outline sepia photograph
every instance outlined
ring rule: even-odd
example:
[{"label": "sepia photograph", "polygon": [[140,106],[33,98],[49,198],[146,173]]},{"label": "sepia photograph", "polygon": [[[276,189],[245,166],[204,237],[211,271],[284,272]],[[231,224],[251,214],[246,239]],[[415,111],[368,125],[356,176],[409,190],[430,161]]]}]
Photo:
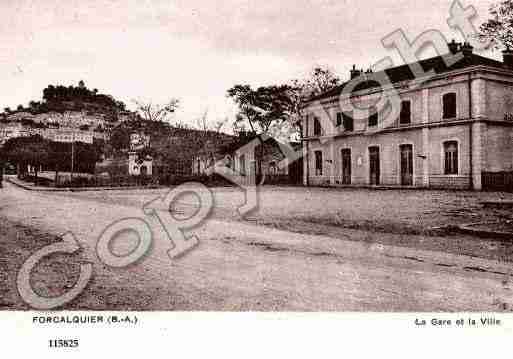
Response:
[{"label": "sepia photograph", "polygon": [[[317,332],[331,314],[360,324],[372,319],[390,322],[379,331],[452,330],[468,328],[513,332],[513,165],[513,0],[427,0],[422,2],[383,0],[284,0],[273,2],[246,0],[39,0],[1,0],[0,45],[0,302],[1,337],[35,331],[45,339],[33,341],[49,354],[90,346],[83,328],[132,326],[144,337],[144,322],[167,328],[176,314],[208,325],[213,336],[221,335],[211,323],[236,320],[230,331],[255,330],[253,319],[272,332],[289,332],[280,325]],[[64,335],[44,335],[44,329],[67,328]],[[303,324],[297,315],[306,315],[316,326]],[[262,324],[263,318],[274,318],[276,326]]]}]

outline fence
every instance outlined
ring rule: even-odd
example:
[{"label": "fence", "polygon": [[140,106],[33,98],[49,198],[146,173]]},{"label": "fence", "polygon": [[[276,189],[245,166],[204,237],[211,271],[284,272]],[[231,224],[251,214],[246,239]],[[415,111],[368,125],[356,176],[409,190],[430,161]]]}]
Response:
[{"label": "fence", "polygon": [[513,192],[513,172],[483,172],[482,175],[482,182],[483,190],[496,191],[504,191]]}]

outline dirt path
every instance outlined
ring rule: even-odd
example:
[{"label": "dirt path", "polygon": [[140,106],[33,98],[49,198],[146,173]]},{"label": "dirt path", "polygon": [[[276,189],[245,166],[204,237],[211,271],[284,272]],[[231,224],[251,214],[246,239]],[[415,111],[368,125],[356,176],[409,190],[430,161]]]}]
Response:
[{"label": "dirt path", "polygon": [[312,310],[373,311],[486,311],[509,310],[513,304],[510,285],[512,266],[500,262],[450,254],[375,244],[371,237],[379,234],[353,231],[350,235],[371,236],[369,241],[298,234],[240,223],[209,220],[193,232],[200,238],[200,245],[185,256],[173,261],[168,258],[166,251],[171,246],[165,234],[155,226],[153,250],[142,262],[127,269],[110,269],[99,261],[94,250],[98,236],[107,225],[122,218],[145,216],[139,207],[103,203],[59,195],[24,191],[7,184],[1,194],[0,215],[7,220],[36,227],[45,233],[58,234],[72,230],[84,248],[84,258],[94,263],[94,281],[70,308],[106,308],[151,310]]},{"label": "dirt path", "polygon": [[[509,197],[513,195],[508,193],[405,190],[371,191],[364,189],[336,189],[308,188],[301,191],[294,187],[276,187],[270,186],[259,189],[259,207],[242,219],[237,213],[237,208],[245,201],[242,191],[233,188],[223,187],[211,189],[214,197],[215,206],[209,218],[224,221],[248,223],[291,232],[316,236],[321,235],[336,238],[342,238],[374,243],[477,257],[502,261],[513,262],[513,242],[497,240],[493,238],[478,238],[448,230],[446,226],[479,221],[502,221],[506,218],[513,218],[513,212],[509,210],[498,210],[483,207],[479,201]],[[155,189],[151,190],[119,190],[61,193],[62,196],[108,204],[137,207],[141,208],[148,202],[165,193],[167,189]],[[198,206],[192,196],[184,196],[177,201],[179,210],[188,211]]]}]

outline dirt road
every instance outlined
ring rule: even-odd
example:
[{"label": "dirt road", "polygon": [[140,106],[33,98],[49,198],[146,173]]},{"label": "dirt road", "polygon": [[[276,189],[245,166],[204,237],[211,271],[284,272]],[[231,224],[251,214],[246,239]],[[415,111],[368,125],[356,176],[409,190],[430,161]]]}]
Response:
[{"label": "dirt road", "polygon": [[[7,183],[0,194],[0,216],[10,222],[35,227],[42,232],[54,235],[72,231],[84,249],[83,257],[94,264],[94,278],[81,296],[65,308],[72,309],[204,310],[208,310],[357,311],[500,311],[513,309],[511,284],[513,265],[496,261],[446,253],[377,244],[373,237],[395,235],[362,231],[351,231],[341,238],[300,234],[237,222],[227,222],[216,219],[208,220],[192,231],[200,240],[200,245],[179,259],[171,260],[166,253],[170,246],[169,240],[156,219],[146,216],[140,207],[127,204],[123,205],[60,194],[29,192]],[[101,263],[95,252],[96,243],[103,230],[112,222],[129,217],[143,217],[153,226],[153,249],[143,260],[129,268],[113,269]],[[7,285],[14,284],[13,274],[9,276]],[[357,242],[351,236],[361,236]]]}]

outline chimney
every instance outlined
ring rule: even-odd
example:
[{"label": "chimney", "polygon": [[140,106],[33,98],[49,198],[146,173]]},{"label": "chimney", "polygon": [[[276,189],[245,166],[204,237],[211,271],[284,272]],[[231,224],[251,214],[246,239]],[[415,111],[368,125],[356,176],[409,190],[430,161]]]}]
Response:
[{"label": "chimney", "polygon": [[505,67],[511,70],[513,70],[513,50],[512,50],[508,48],[506,50],[502,51],[503,57],[503,63]]},{"label": "chimney", "polygon": [[461,44],[454,41],[456,40],[452,39],[452,40],[449,44],[448,42],[448,47],[451,54],[456,54],[459,50],[459,48]]},{"label": "chimney", "polygon": [[359,76],[362,72],[361,70],[357,70],[355,65],[353,65],[353,67],[350,71],[350,78],[351,80]]},{"label": "chimney", "polygon": [[473,46],[469,45],[471,44],[467,42],[464,42],[462,46],[460,48],[464,56],[467,57],[471,55],[472,55],[473,51]]}]

